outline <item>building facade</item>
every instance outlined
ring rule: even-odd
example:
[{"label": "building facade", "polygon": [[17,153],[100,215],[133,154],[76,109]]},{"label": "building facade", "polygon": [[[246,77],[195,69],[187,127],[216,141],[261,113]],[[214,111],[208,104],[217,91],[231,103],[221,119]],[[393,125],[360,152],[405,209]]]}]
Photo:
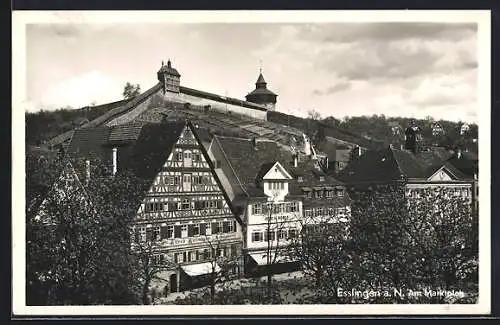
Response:
[{"label": "building facade", "polygon": [[[87,130],[75,133],[69,148],[69,154],[81,157],[94,157],[98,156],[112,166],[112,174],[123,171],[128,171],[145,180],[148,185],[144,192],[140,194],[140,204],[131,228],[133,236],[132,249],[137,252],[147,249],[155,265],[163,270],[158,276],[168,282],[170,291],[177,291],[206,283],[208,277],[223,275],[227,277],[240,276],[242,265],[241,255],[242,247],[241,222],[235,218],[226,194],[221,186],[193,125],[189,122],[168,122],[161,124],[108,127],[100,130]],[[89,132],[100,137],[92,139],[88,137]]]},{"label": "building facade", "polygon": [[349,217],[349,207],[344,184],[323,171],[311,151],[307,151],[310,156],[298,155],[296,151],[290,151],[280,147],[274,141],[223,137],[215,136],[208,151],[212,160],[216,162],[216,172],[219,176],[243,222],[243,228],[245,263],[245,272],[250,275],[259,273],[264,267],[270,265],[277,272],[293,270],[299,266],[287,256],[287,249],[305,225],[322,222],[347,222]]}]

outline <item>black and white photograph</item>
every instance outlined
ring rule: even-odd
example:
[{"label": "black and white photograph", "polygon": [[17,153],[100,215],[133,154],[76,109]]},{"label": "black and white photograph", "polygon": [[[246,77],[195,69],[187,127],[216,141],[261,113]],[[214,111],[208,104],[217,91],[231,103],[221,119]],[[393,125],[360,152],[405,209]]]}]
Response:
[{"label": "black and white photograph", "polygon": [[490,19],[488,11],[302,12],[50,12],[13,12],[13,304],[18,314],[190,315],[195,314],[397,314],[486,313],[490,307]]}]

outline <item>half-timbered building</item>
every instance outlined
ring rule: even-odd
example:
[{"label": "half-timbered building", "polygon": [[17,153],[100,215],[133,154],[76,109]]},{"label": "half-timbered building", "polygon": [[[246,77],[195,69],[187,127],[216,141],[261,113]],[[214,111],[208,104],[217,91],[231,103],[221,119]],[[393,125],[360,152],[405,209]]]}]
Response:
[{"label": "half-timbered building", "polygon": [[166,122],[159,124],[143,124],[121,125],[112,127],[81,129],[75,132],[68,151],[69,155],[85,159],[98,158],[108,166],[111,175],[127,170],[146,181],[147,186],[141,196],[132,228],[134,250],[141,250],[147,243],[155,264],[165,267],[165,271],[158,275],[169,282],[170,290],[175,291],[202,283],[221,269],[220,261],[233,261],[225,276],[229,275],[236,276],[240,273],[240,259],[242,242],[240,222],[235,218],[229,202],[198,135],[194,126],[189,122]]}]

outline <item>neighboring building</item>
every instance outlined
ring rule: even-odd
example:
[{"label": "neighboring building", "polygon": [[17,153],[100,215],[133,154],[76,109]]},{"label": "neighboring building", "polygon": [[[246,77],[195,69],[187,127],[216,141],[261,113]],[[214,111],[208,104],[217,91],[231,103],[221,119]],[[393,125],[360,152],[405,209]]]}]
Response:
[{"label": "neighboring building", "polygon": [[395,136],[399,136],[399,135],[403,134],[403,129],[399,122],[395,121],[389,121],[388,123],[389,129],[390,127],[391,133]]},{"label": "neighboring building", "polygon": [[406,128],[405,133],[405,148],[415,154],[418,152],[419,146],[418,148],[418,143],[421,139],[421,132],[420,128],[416,125],[414,121],[410,121],[410,126]]},{"label": "neighboring building", "polygon": [[479,176],[478,178],[479,170],[478,156],[476,153],[467,151],[465,152],[458,148],[453,156],[447,159],[445,162],[453,166],[469,179],[473,180],[473,187],[474,207],[478,210],[479,196]]},{"label": "neighboring building", "polygon": [[[258,274],[262,266],[267,265],[268,239],[273,247],[283,247],[278,253],[278,263],[273,263],[273,267],[276,272],[293,269],[298,266],[284,257],[291,238],[295,237],[304,225],[326,220],[331,222],[346,221],[350,212],[344,184],[325,173],[321,168],[319,163],[310,152],[306,150],[310,155],[304,155],[281,148],[276,142],[267,140],[224,137],[215,136],[208,151],[216,166],[216,172],[243,221],[244,250],[246,255],[245,269],[247,274]],[[267,233],[269,217],[271,215],[271,234]]]},{"label": "neighboring building", "polygon": [[153,257],[156,264],[165,266],[168,270],[160,275],[168,281],[171,292],[202,284],[217,265],[212,264],[216,256],[229,258],[237,262],[231,271],[235,277],[240,274],[242,262],[240,258],[242,249],[241,222],[235,217],[222,187],[194,126],[189,122],[166,122],[161,124],[133,124],[110,127],[89,128],[76,130],[69,147],[67,154],[76,159],[83,158],[93,161],[99,160],[109,167],[109,174],[113,175],[122,171],[130,171],[142,179],[146,180],[148,185],[143,193],[138,193],[140,203],[133,226],[134,242],[133,249],[137,250],[141,243],[152,243]]},{"label": "neighboring building", "polygon": [[444,130],[444,129],[439,122],[435,122],[431,124],[431,131],[433,136],[435,137],[443,135],[445,133]]},{"label": "neighboring building", "polygon": [[446,189],[450,197],[457,196],[470,200],[471,204],[475,200],[474,179],[456,167],[450,159],[444,160],[437,154],[431,151],[419,151],[416,134],[419,129],[415,126],[411,126],[405,131],[406,137],[406,150],[399,150],[391,147],[381,150],[368,151],[352,162],[339,175],[340,179],[347,183],[351,191],[364,190],[379,185],[397,184],[404,187],[404,200],[419,198],[421,189],[435,188]]},{"label": "neighboring building", "polygon": [[[290,243],[290,239],[296,236],[300,230],[300,226],[302,215],[302,193],[291,193],[293,178],[287,169],[292,159],[291,153],[280,149],[275,141],[256,139],[249,139],[215,136],[208,151],[216,166],[216,172],[219,177],[243,223],[244,250],[245,254],[245,273],[254,274],[259,272],[262,266],[273,264],[276,272],[282,267],[289,268],[288,261],[282,257],[282,253]],[[272,248],[268,250],[268,239]]]},{"label": "neighboring building", "polygon": [[321,223],[334,223],[341,222],[348,223],[350,216],[350,209],[348,196],[345,184],[339,180],[321,170],[314,161],[304,161],[290,167],[290,172],[293,176],[295,181],[292,185],[303,194],[303,211],[304,217],[302,221],[302,225],[309,225]]},{"label": "neighboring building", "polygon": [[463,123],[462,125],[461,123],[460,130],[460,135],[463,135],[467,133],[470,129],[470,127],[468,123]]},{"label": "neighboring building", "polygon": [[73,165],[70,161],[67,161],[61,166],[60,175],[52,185],[42,200],[38,200],[34,203],[40,205],[30,207],[35,213],[34,221],[46,226],[55,225],[59,222],[61,216],[53,216],[53,210],[59,212],[57,205],[71,206],[71,210],[82,212],[95,212],[91,199],[85,187],[85,181],[78,174]]}]

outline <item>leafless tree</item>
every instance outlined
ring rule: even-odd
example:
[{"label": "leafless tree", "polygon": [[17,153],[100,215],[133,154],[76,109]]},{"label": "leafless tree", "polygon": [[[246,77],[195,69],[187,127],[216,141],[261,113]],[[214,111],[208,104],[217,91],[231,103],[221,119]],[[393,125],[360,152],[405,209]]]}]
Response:
[{"label": "leafless tree", "polygon": [[208,275],[209,279],[210,299],[211,304],[216,304],[216,286],[229,280],[233,277],[234,272],[233,271],[238,265],[238,255],[236,252],[236,256],[225,256],[223,253],[225,247],[227,247],[221,239],[218,234],[214,236],[206,236],[206,242],[209,248],[208,258],[210,265],[210,272]]}]

